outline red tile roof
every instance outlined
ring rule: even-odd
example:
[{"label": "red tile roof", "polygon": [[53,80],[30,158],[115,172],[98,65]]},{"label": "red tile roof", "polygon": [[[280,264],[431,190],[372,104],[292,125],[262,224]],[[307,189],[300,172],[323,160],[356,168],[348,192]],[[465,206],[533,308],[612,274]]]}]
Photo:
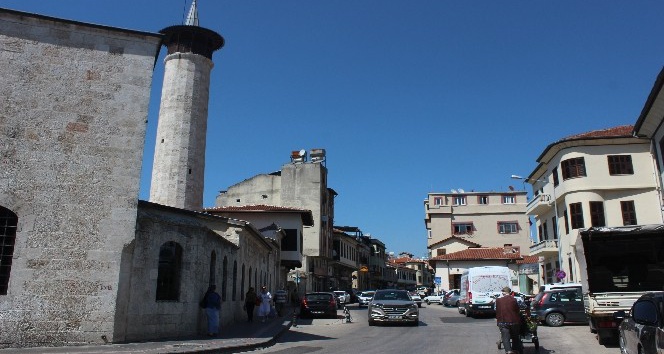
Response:
[{"label": "red tile roof", "polygon": [[566,137],[560,140],[559,142],[570,140],[574,140],[592,138],[602,138],[625,137],[632,137],[632,134],[634,126],[632,125],[624,125],[620,126],[587,132]]},{"label": "red tile roof", "polygon": [[490,248],[484,247],[479,247],[477,248],[469,248],[465,250],[438,256],[432,258],[429,260],[480,260],[511,259],[517,260],[522,258],[519,252],[513,253],[505,253],[505,247],[499,247]]},{"label": "red tile roof", "polygon": [[539,257],[537,256],[523,256],[523,259],[521,260],[517,260],[516,263],[519,264],[527,264],[538,263],[539,261]]},{"label": "red tile roof", "polygon": [[209,212],[213,212],[217,211],[221,212],[240,211],[274,211],[281,212],[285,211],[304,212],[311,212],[308,210],[288,207],[267,205],[245,205],[241,206],[229,206],[219,207],[205,208],[204,210]]}]

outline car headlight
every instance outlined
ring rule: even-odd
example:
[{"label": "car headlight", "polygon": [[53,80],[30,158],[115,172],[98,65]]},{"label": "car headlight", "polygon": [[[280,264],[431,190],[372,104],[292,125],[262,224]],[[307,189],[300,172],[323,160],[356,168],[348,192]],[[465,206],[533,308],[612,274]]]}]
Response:
[{"label": "car headlight", "polygon": [[410,304],[409,308],[412,310],[414,309],[415,310],[419,309],[418,308],[416,304]]}]

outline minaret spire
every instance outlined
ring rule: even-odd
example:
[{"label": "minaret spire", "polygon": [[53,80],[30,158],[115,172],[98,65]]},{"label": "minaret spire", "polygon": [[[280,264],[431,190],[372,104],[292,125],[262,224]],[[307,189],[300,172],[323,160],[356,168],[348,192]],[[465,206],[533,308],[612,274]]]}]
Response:
[{"label": "minaret spire", "polygon": [[185,25],[190,26],[199,26],[199,20],[196,0],[193,0],[188,14],[185,21]]}]

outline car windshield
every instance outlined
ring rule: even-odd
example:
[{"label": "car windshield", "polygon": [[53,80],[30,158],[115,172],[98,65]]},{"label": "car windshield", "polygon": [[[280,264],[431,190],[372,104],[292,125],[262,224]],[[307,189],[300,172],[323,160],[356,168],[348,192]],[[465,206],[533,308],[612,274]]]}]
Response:
[{"label": "car windshield", "polygon": [[407,293],[404,291],[380,291],[382,292],[377,292],[374,296],[374,300],[404,300],[406,301],[411,300]]},{"label": "car windshield", "polygon": [[346,293],[342,291],[335,291],[335,294],[339,295],[343,295]]},{"label": "car windshield", "polygon": [[374,292],[363,292],[362,291],[361,296],[366,297],[372,297],[374,294]]},{"label": "car windshield", "polygon": [[331,297],[329,294],[307,294],[305,297],[307,301],[329,301]]}]

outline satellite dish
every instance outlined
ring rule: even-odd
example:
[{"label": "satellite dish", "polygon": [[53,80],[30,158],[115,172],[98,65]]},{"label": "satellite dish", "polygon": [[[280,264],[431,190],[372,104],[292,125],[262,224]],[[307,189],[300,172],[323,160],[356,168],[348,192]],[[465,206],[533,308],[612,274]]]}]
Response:
[{"label": "satellite dish", "polygon": [[458,189],[459,193],[464,193],[466,192],[462,189],[460,188]]},{"label": "satellite dish", "polygon": [[455,189],[451,189],[451,192],[456,194],[457,192],[457,190]]},{"label": "satellite dish", "polygon": [[303,149],[299,151],[300,156],[305,156],[306,152],[307,151]]}]

